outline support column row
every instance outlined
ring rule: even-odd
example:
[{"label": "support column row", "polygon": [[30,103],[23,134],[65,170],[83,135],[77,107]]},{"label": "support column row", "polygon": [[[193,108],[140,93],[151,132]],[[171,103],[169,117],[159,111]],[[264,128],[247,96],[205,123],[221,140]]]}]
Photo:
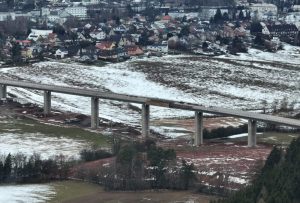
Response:
[{"label": "support column row", "polygon": [[0,99],[3,99],[7,97],[7,86],[6,85],[2,85],[1,83],[0,88]]},{"label": "support column row", "polygon": [[255,120],[250,120],[252,119],[248,120],[248,147],[255,147],[256,145],[256,139],[257,125],[257,121]]},{"label": "support column row", "polygon": [[149,130],[150,114],[150,105],[146,104],[143,104],[142,107],[142,136],[143,138],[147,138],[149,136],[150,128]]},{"label": "support column row", "polygon": [[99,124],[99,98],[93,97],[91,99],[91,128],[95,129],[98,128]]},{"label": "support column row", "polygon": [[203,144],[203,112],[195,112],[195,130],[194,145],[198,146]]},{"label": "support column row", "polygon": [[51,112],[51,91],[49,91],[45,90],[44,93],[44,115],[46,116],[50,114]]}]

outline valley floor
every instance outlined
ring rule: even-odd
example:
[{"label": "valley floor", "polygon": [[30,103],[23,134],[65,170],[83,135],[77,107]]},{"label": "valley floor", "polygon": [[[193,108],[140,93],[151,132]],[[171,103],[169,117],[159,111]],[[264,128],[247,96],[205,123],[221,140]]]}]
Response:
[{"label": "valley floor", "polygon": [[80,203],[84,202],[95,203],[130,203],[134,202],[139,203],[139,202],[158,203],[166,203],[181,202],[185,203],[193,201],[195,203],[207,203],[211,200],[215,199],[216,197],[198,194],[196,194],[190,191],[170,191],[166,190],[154,191],[139,191],[131,192],[123,191],[119,192],[111,191],[104,191],[103,188],[98,185],[80,182],[70,181],[64,182],[57,182],[51,184],[57,192],[57,196],[50,201],[50,203]]}]

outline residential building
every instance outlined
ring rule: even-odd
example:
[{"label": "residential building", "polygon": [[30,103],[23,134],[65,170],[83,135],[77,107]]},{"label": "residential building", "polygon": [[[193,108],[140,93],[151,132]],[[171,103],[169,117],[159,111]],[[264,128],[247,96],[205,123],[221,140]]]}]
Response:
[{"label": "residential building", "polygon": [[56,50],[55,55],[57,58],[61,58],[61,59],[66,57],[68,55],[68,51],[67,50],[63,48],[58,48],[60,49]]},{"label": "residential building", "polygon": [[276,5],[272,4],[260,3],[262,4],[251,4],[249,5],[249,9],[251,13],[251,17],[254,18],[256,18],[260,20],[264,20],[262,19],[268,20],[272,19],[272,21],[275,17],[275,21],[277,18],[278,10]]},{"label": "residential building", "polygon": [[51,30],[45,30],[31,29],[31,32],[27,38],[29,40],[37,41],[40,38],[46,38],[44,39],[48,38],[48,35],[54,32]]},{"label": "residential building", "polygon": [[279,37],[288,36],[293,37],[298,34],[299,31],[295,24],[267,24],[263,26],[262,34],[268,35],[272,37]]},{"label": "residential building", "polygon": [[2,21],[11,20],[15,20],[15,13],[13,12],[0,12],[0,23]]},{"label": "residential building", "polygon": [[77,17],[81,19],[86,19],[87,17],[87,8],[83,6],[75,6],[73,7],[68,7],[64,10],[68,13],[75,17]]},{"label": "residential building", "polygon": [[158,52],[164,53],[168,53],[168,44],[169,43],[165,42],[164,43],[152,45],[147,46],[147,50],[149,51]]}]

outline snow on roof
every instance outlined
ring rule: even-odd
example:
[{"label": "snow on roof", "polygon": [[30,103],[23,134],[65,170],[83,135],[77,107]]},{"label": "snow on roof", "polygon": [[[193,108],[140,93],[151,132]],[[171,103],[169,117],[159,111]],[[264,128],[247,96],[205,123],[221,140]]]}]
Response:
[{"label": "snow on roof", "polygon": [[272,8],[270,7],[274,8],[277,8],[277,6],[273,4],[262,3],[260,4],[251,4],[250,7],[259,7]]},{"label": "snow on roof", "polygon": [[37,35],[42,36],[46,36],[50,34],[51,33],[53,33],[53,30],[45,30],[31,29],[31,33]]}]

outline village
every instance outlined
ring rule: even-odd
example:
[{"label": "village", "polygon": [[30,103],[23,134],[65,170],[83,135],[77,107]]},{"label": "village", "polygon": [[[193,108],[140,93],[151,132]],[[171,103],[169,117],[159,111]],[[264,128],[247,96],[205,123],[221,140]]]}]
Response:
[{"label": "village", "polygon": [[27,62],[35,62],[44,60],[69,58],[81,62],[91,63],[100,60],[116,62],[125,60],[134,57],[149,56],[161,56],[165,54],[176,54],[181,53],[206,55],[211,56],[227,54],[234,54],[245,52],[251,47],[270,52],[275,52],[282,47],[282,42],[296,46],[300,46],[300,6],[297,2],[281,1],[279,6],[261,1],[249,2],[244,0],[208,2],[204,1],[196,2],[185,0],[148,1],[144,0],[110,2],[106,0],[61,1],[57,0],[47,1],[35,1],[15,0],[12,4],[2,0],[1,7],[3,12],[0,12],[0,45],[1,49],[0,58],[3,64],[15,64]]}]

